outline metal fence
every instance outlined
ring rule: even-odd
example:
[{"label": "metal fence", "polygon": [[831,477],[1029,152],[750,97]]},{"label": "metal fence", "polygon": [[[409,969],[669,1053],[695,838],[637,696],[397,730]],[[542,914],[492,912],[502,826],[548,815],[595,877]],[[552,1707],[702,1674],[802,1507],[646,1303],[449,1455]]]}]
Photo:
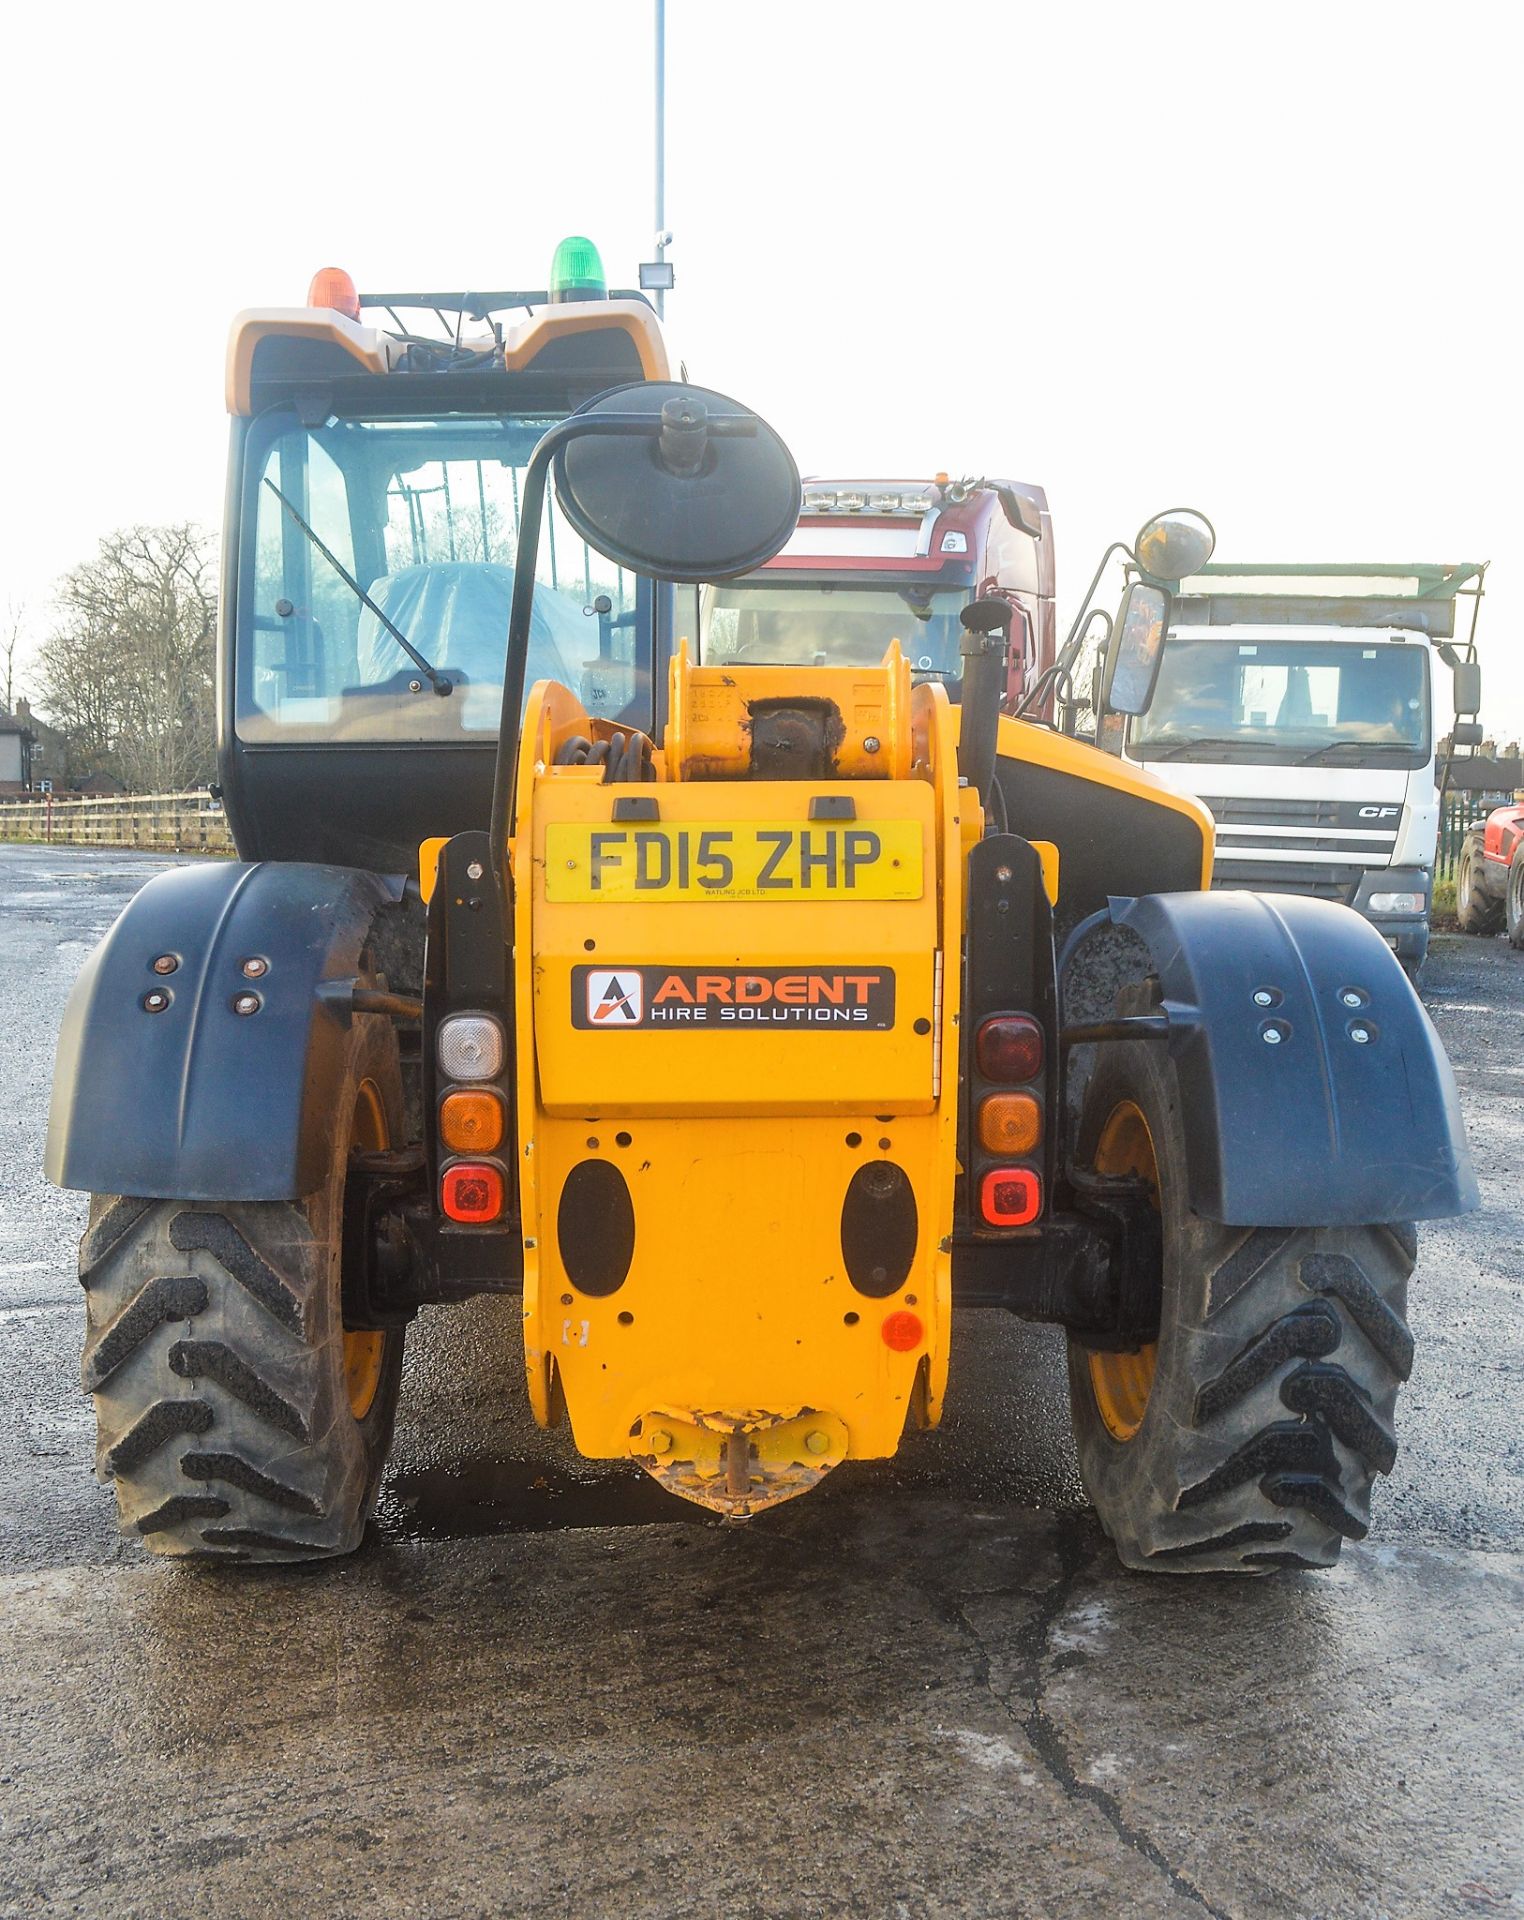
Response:
[{"label": "metal fence", "polygon": [[0,800],[0,840],[134,848],[167,851],[233,852],[233,843],[222,807],[208,792],[203,791],[179,794],[125,795],[59,800],[50,795],[20,800]]},{"label": "metal fence", "polygon": [[1435,876],[1440,879],[1453,879],[1457,872],[1461,849],[1467,829],[1472,822],[1482,820],[1493,808],[1511,801],[1514,789],[1507,788],[1495,790],[1447,790],[1442,804]]},{"label": "metal fence", "polygon": [[[234,852],[233,842],[222,807],[208,792],[162,795],[127,795],[61,800],[49,796],[19,800],[0,800],[0,841],[106,846],[168,851]],[[1439,879],[1454,878],[1467,825],[1512,798],[1512,787],[1493,791],[1451,789],[1446,792],[1441,817],[1436,869]]]}]

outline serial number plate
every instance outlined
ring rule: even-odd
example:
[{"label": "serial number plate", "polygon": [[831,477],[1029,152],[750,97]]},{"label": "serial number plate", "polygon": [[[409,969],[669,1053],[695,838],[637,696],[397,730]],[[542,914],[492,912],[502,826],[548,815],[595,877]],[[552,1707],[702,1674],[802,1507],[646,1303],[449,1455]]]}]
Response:
[{"label": "serial number plate", "polygon": [[923,887],[922,827],[915,821],[877,821],[869,823],[749,823],[720,827],[697,824],[608,826],[556,823],[546,826],[546,899],[552,903],[722,900],[908,900],[921,898]]}]

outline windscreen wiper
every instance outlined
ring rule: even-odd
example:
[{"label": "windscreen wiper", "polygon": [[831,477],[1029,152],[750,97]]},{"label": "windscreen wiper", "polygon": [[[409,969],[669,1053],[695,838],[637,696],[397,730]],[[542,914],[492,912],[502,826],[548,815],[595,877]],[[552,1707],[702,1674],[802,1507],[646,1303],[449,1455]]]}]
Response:
[{"label": "windscreen wiper", "polygon": [[1194,736],[1162,745],[1153,739],[1131,742],[1131,752],[1135,757],[1165,760],[1177,758],[1189,751],[1197,749],[1252,748],[1262,743],[1238,737],[1208,736]]},{"label": "windscreen wiper", "polygon": [[1407,757],[1419,751],[1413,744],[1393,741],[1369,742],[1347,738],[1322,744],[1301,756],[1295,764],[1307,765],[1318,762],[1342,751],[1357,752],[1382,757],[1397,754]]},{"label": "windscreen wiper", "polygon": [[290,501],[271,479],[265,476],[263,484],[269,488],[310,542],[368,610],[370,610],[429,681],[435,693],[443,697],[453,693],[453,683],[435,669],[411,643],[377,603],[348,571]]}]

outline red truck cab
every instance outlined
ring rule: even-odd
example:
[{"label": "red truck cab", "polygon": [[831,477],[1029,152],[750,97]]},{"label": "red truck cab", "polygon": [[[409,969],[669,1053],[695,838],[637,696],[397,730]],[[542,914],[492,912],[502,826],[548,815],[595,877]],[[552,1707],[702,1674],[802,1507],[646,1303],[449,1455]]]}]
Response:
[{"label": "red truck cab", "polygon": [[712,663],[877,664],[892,638],[898,640],[918,679],[942,679],[956,699],[961,672],[959,612],[974,598],[998,596],[1012,604],[1013,616],[1004,707],[1009,712],[1055,657],[1054,554],[1050,513],[1041,487],[996,479],[954,480],[940,473],[932,480],[806,480],[798,528],[778,557],[749,575],[703,590],[698,611],[701,657]]}]

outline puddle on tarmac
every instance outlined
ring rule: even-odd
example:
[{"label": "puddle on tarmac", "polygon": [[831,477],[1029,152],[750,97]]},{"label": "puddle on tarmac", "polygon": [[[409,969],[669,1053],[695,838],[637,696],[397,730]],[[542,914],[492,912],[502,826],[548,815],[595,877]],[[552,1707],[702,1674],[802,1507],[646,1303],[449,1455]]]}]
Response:
[{"label": "puddle on tarmac", "polygon": [[665,1491],[638,1469],[613,1468],[586,1479],[548,1467],[542,1462],[481,1458],[391,1476],[384,1483],[374,1518],[380,1534],[391,1539],[472,1538],[506,1533],[682,1523],[715,1524],[708,1510]]}]

